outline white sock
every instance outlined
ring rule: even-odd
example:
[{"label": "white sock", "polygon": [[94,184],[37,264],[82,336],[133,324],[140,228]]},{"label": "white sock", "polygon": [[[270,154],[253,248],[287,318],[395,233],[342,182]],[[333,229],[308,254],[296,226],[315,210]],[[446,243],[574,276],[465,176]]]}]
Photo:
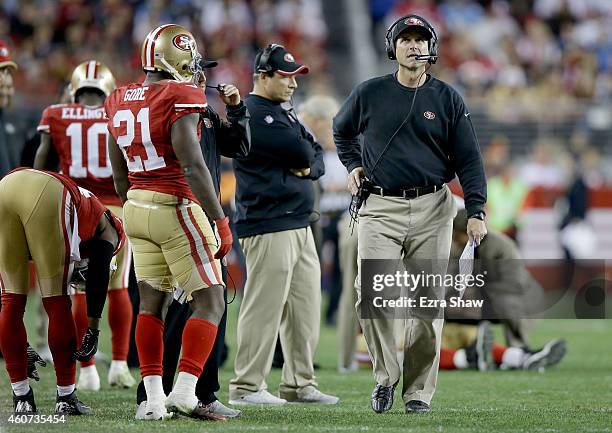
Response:
[{"label": "white sock", "polygon": [[98,376],[97,368],[96,368],[95,364],[93,365],[88,366],[84,367],[81,367],[80,371],[80,375],[82,375],[86,377],[89,376]]},{"label": "white sock", "polygon": [[126,360],[112,360],[111,362],[110,369],[111,371],[118,370],[124,370],[128,368]]},{"label": "white sock", "polygon": [[515,347],[508,347],[502,356],[502,364],[510,368],[521,368],[523,364],[525,357],[525,353],[523,349]]},{"label": "white sock", "polygon": [[68,395],[75,391],[75,384],[71,384],[73,385],[63,386],[57,386],[57,390],[58,394],[60,397]]},{"label": "white sock", "polygon": [[23,396],[29,393],[29,389],[30,391],[29,380],[27,379],[24,380],[18,382],[12,383],[11,382],[11,386],[16,396]]},{"label": "white sock", "polygon": [[151,375],[143,378],[143,380],[147,396],[148,401],[162,400],[165,399],[165,395],[162,382],[162,377],[157,375]]},{"label": "white sock", "polygon": [[465,349],[458,349],[453,356],[453,362],[456,368],[459,369],[464,369],[468,368],[468,364],[467,357]]},{"label": "white sock", "polygon": [[195,395],[196,383],[197,383],[198,377],[189,373],[183,372],[179,372],[176,382],[173,388],[173,392],[184,395],[191,396]]}]

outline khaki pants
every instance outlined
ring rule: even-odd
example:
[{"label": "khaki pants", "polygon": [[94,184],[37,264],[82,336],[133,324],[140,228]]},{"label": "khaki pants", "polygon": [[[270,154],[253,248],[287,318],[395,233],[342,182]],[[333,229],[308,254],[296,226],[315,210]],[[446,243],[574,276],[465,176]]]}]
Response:
[{"label": "khaki pants", "polygon": [[355,279],[357,275],[357,259],[358,239],[357,226],[354,227],[352,235],[349,225],[350,219],[348,213],[345,213],[338,224],[340,269],[342,277],[342,291],[340,299],[338,315],[338,366],[341,368],[350,368],[353,361],[356,345],[356,338],[359,331],[359,323],[355,309],[355,305],[357,301],[357,294],[355,290]]},{"label": "khaki pants", "polygon": [[319,336],[321,295],[320,278],[320,266],[311,229],[304,228],[260,235],[239,239],[246,258],[247,279],[238,319],[237,336],[237,350],[235,362],[235,376],[230,383],[230,400],[268,388],[265,381],[270,371],[279,329],[284,358],[280,391],[281,397],[295,396],[297,391],[311,386],[316,387],[313,363]]},{"label": "khaki pants", "polygon": [[[455,213],[455,206],[450,191],[445,187],[440,191],[410,200],[399,198],[370,195],[360,212],[358,252],[361,266],[361,259],[389,259],[398,261],[412,259],[432,259],[448,261],[452,235],[452,223]],[[407,318],[403,327],[404,348],[403,365],[403,384],[402,395],[405,403],[411,400],[420,400],[429,404],[435,392],[438,370],[443,319],[426,320],[417,318]],[[393,318],[361,319],[361,309],[360,276],[356,281],[359,297],[356,306],[372,362],[376,382],[385,386],[393,385],[399,382],[401,369],[396,350]]]}]

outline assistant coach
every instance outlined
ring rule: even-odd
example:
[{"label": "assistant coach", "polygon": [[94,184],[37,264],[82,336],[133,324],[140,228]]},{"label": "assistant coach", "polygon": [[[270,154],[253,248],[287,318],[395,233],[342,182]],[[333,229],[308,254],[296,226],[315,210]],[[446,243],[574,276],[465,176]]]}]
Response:
[{"label": "assistant coach", "polygon": [[[437,60],[437,35],[431,25],[424,19],[413,14],[399,19],[389,27],[386,37],[387,57],[397,60],[399,67],[395,73],[372,79],[361,84],[351,93],[334,120],[334,136],[340,159],[349,172],[349,188],[355,196],[362,190],[368,197],[359,212],[358,250],[359,260],[377,258],[399,260],[422,259],[448,261],[451,244],[454,203],[446,183],[457,175],[464,190],[469,219],[467,229],[470,240],[480,241],[486,234],[483,209],[486,199],[486,183],[481,154],[467,108],[458,93],[448,85],[426,73],[427,67]],[[439,361],[440,342],[443,320],[411,318],[404,322],[403,398],[406,412],[430,412],[429,405],[435,390]],[[361,287],[359,276],[357,282],[359,296],[356,306],[372,360],[376,385],[371,398],[372,409],[379,413],[390,410],[393,403],[393,394],[402,370],[396,353],[392,319],[384,318],[374,320],[361,318]],[[358,139],[360,134],[364,140],[361,148]]]},{"label": "assistant coach", "polygon": [[[280,45],[273,44],[258,53],[255,60],[254,86],[245,103],[251,115],[250,124],[252,139],[251,151],[247,157],[233,159],[237,184],[235,226],[246,260],[247,278],[238,319],[235,377],[230,382],[230,404],[247,405],[280,405],[290,402],[336,404],[339,398],[321,393],[316,383],[313,364],[319,333],[321,292],[320,267],[310,223],[314,202],[314,181],[324,174],[323,152],[321,147],[305,129],[292,110],[285,109],[281,104],[289,102],[297,86],[296,75],[308,71],[307,66],[296,63],[294,57]],[[279,329],[284,361],[278,398],[268,392],[265,380],[270,371]]]}]

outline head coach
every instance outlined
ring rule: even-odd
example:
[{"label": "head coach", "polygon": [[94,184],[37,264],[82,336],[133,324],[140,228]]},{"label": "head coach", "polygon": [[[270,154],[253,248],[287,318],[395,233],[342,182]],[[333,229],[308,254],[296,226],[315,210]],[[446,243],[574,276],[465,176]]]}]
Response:
[{"label": "head coach", "polygon": [[[246,260],[247,278],[238,319],[235,377],[230,382],[230,404],[282,405],[288,401],[297,402],[335,404],[338,399],[318,391],[313,368],[314,352],[318,343],[321,295],[320,266],[309,221],[314,205],[314,181],[324,174],[323,149],[305,129],[292,110],[287,110],[280,104],[289,102],[297,86],[296,75],[308,71],[307,66],[296,63],[292,54],[280,45],[271,44],[255,57],[254,89],[244,102],[250,114],[251,148],[248,157],[233,159],[236,178],[236,209],[235,226]],[[279,330],[285,360],[278,398],[268,392],[265,381],[270,369]]]},{"label": "head coach", "polygon": [[[427,74],[427,70],[438,58],[438,39],[434,29],[424,18],[408,14],[389,26],[386,36],[386,49],[389,58],[398,62],[398,69],[395,73],[371,79],[356,87],[345,102],[334,120],[334,137],[340,159],[349,172],[348,183],[352,194],[360,198],[355,203],[364,202],[359,210],[358,253],[360,260],[374,258],[399,260],[420,259],[448,261],[451,245],[454,204],[446,183],[458,176],[464,191],[469,220],[467,229],[470,240],[480,241],[486,234],[483,209],[486,199],[486,183],[481,154],[468,111],[460,95],[449,85]],[[443,318],[430,320],[411,318],[404,322],[403,398],[407,412],[429,412],[436,385]],[[392,408],[394,391],[402,371],[395,350],[392,319],[362,319],[360,276],[357,281],[359,296],[357,310],[372,359],[376,385],[371,398],[372,409],[379,414]],[[362,147],[357,139],[362,135]]]}]

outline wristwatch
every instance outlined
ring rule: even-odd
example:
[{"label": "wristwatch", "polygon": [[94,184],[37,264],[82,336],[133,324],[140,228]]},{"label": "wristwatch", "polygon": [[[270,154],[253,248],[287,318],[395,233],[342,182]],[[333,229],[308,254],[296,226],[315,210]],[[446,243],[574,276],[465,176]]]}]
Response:
[{"label": "wristwatch", "polygon": [[475,218],[480,220],[483,221],[484,221],[485,217],[485,215],[484,211],[479,211],[477,212],[476,212],[470,216],[469,215],[469,219],[471,218]]}]

